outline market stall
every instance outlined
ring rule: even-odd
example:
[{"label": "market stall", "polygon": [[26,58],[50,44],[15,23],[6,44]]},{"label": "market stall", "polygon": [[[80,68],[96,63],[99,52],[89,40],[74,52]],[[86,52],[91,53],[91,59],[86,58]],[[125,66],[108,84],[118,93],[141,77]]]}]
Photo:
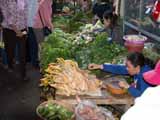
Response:
[{"label": "market stall", "polygon": [[[151,58],[155,61],[159,58],[160,55],[156,54],[151,54],[153,48],[144,43],[147,41],[148,37],[144,36],[147,34],[141,35],[138,34],[134,35],[127,35],[123,37],[125,44],[125,46],[119,44],[114,42],[109,41],[109,35],[103,31],[104,26],[100,20],[95,24],[92,24],[92,17],[93,17],[91,12],[85,13],[82,11],[80,11],[75,14],[71,13],[66,15],[68,8],[64,8],[65,14],[60,14],[54,17],[53,21],[55,28],[52,34],[46,38],[46,40],[42,43],[41,56],[41,64],[43,76],[40,82],[40,86],[42,91],[42,103],[44,100],[52,100],[51,108],[54,107],[55,103],[59,105],[60,103],[64,108],[63,102],[70,105],[75,109],[70,110],[76,115],[76,108],[79,103],[77,100],[77,96],[82,100],[88,100],[93,102],[97,105],[123,105],[123,111],[127,110],[130,106],[134,104],[134,98],[126,91],[128,90],[123,88],[118,84],[122,81],[126,81],[129,83],[133,83],[133,78],[129,76],[116,76],[110,73],[105,73],[100,70],[89,71],[87,66],[91,63],[102,64],[106,63],[121,64],[125,65],[125,59],[128,53],[133,52],[143,53]],[[47,101],[42,104],[44,109],[49,109]],[[134,22],[136,22],[126,15],[125,20],[125,24],[127,20]],[[131,16],[135,17],[135,15],[131,15]],[[43,116],[43,109],[42,111],[41,111]],[[75,120],[81,120],[80,118]],[[120,4],[119,2],[116,4]],[[137,27],[140,28],[140,26]],[[59,114],[59,108],[58,111]]]}]

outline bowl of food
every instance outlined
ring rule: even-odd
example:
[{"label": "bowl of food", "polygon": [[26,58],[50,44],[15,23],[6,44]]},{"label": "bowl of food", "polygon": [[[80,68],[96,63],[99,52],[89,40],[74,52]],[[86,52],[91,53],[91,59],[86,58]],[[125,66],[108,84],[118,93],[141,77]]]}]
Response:
[{"label": "bowl of food", "polygon": [[143,51],[145,41],[147,41],[147,37],[146,37],[142,35],[126,35],[122,38],[125,40],[125,46],[128,50],[130,52],[142,52],[142,49]]},{"label": "bowl of food", "polygon": [[109,92],[115,95],[122,95],[126,93],[126,89],[120,87],[119,84],[120,81],[110,81],[112,82],[108,82],[106,85],[107,88]]}]

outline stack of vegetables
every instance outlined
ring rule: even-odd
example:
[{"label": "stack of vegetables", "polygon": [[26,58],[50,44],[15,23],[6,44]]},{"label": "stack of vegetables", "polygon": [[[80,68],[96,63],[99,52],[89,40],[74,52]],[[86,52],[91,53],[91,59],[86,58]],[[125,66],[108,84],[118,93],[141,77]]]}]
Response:
[{"label": "stack of vegetables", "polygon": [[123,47],[119,45],[114,43],[112,44],[108,43],[106,33],[101,33],[97,35],[94,41],[87,44],[83,44],[82,46],[83,46],[79,51],[78,46],[75,50],[76,62],[77,60],[80,66],[81,67],[85,69],[86,69],[88,64],[91,63],[104,64],[102,63],[108,62],[112,62],[112,60],[116,57],[120,55],[122,55],[126,53],[126,51]]},{"label": "stack of vegetables", "polygon": [[69,59],[77,61],[80,67],[84,69],[86,69],[88,64],[90,63],[94,63],[101,64],[105,62],[112,62],[112,60],[116,57],[120,55],[126,54],[126,50],[121,46],[117,44],[113,43],[114,44],[109,44],[107,40],[107,34],[106,32],[98,33],[98,34],[93,32],[94,30],[98,28],[102,28],[101,24],[99,21],[95,26],[88,24],[84,27],[83,27],[81,32],[76,34],[72,34],[66,33],[59,29],[55,29],[53,33],[42,43],[41,58],[42,70],[46,69],[49,63],[54,62],[57,60],[55,59],[60,57],[65,59]]},{"label": "stack of vegetables", "polygon": [[72,120],[72,117],[74,113],[69,110],[61,105],[51,102],[47,102],[46,104],[42,105],[40,105],[37,109],[37,113],[40,117],[45,119],[46,120]]},{"label": "stack of vegetables", "polygon": [[49,36],[48,37],[45,41],[45,42],[42,43],[41,58],[41,62],[42,68],[43,70],[47,68],[49,63],[57,61],[56,60],[56,58],[62,57],[62,58],[66,59],[70,59],[72,58],[71,51],[72,46],[72,42],[71,42],[73,38],[71,34],[64,33],[63,31],[59,29],[55,29],[53,33]]},{"label": "stack of vegetables", "polygon": [[82,70],[79,68],[77,63],[71,60],[65,60],[61,58],[57,58],[57,63],[52,63],[48,65],[50,66],[46,69],[46,73],[43,79],[41,79],[41,86],[48,87],[46,86],[50,86],[56,88],[57,94],[62,95],[70,96],[72,95],[97,94],[95,93],[99,94],[100,90],[100,87],[102,83],[96,77],[92,75],[89,75],[86,71]]}]

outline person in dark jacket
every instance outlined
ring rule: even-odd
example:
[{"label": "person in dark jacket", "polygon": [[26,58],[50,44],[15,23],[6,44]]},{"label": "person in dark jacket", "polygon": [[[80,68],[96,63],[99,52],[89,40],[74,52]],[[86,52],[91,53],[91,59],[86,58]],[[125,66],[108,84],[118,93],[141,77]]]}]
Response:
[{"label": "person in dark jacket", "polygon": [[153,63],[149,60],[146,60],[142,53],[138,53],[137,52],[133,53],[130,53],[127,58],[126,63],[126,65],[122,65],[108,64],[99,65],[95,64],[91,64],[87,67],[91,70],[97,69],[101,69],[101,70],[115,74],[124,75],[128,75],[133,76],[134,80],[134,83],[132,85],[128,85],[127,82],[120,82],[119,85],[123,88],[129,89],[128,90],[128,91],[133,97],[137,97],[141,96],[141,95],[147,88],[151,86],[150,84],[144,81],[143,74],[144,73],[152,69],[153,65],[152,67]]},{"label": "person in dark jacket", "polygon": [[97,16],[98,18],[102,20],[103,19],[103,15],[106,10],[112,10],[113,9],[112,5],[109,1],[105,0],[100,0],[102,1],[98,3],[98,2],[94,4],[93,8],[92,9],[93,14]]}]

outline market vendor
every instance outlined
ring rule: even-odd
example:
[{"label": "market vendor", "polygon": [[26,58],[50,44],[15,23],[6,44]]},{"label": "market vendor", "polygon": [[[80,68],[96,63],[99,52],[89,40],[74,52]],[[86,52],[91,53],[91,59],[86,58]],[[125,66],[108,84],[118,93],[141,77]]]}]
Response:
[{"label": "market vendor", "polygon": [[153,85],[156,85],[156,87],[148,88],[139,98],[135,99],[135,103],[123,116],[122,114],[121,120],[160,120],[160,114],[159,116],[160,106],[160,94],[159,96],[160,90],[160,61],[159,61],[156,66],[154,70],[144,73],[143,76],[145,81]]},{"label": "market vendor", "polygon": [[133,97],[137,97],[141,96],[141,95],[146,89],[147,88],[151,86],[153,86],[143,80],[143,73],[144,73],[152,69],[153,64],[154,63],[147,59],[146,60],[142,53],[134,52],[136,53],[130,53],[127,57],[126,61],[126,65],[123,65],[107,64],[100,65],[96,64],[91,64],[87,67],[91,70],[97,69],[101,69],[101,70],[115,74],[124,75],[129,75],[134,77],[134,83],[132,85],[128,85],[127,82],[121,82],[119,83],[120,87],[127,89],[128,89],[128,91]]},{"label": "market vendor", "polygon": [[112,10],[108,10],[104,12],[103,17],[104,28],[100,29],[96,29],[95,32],[107,32],[108,36],[108,40],[111,44],[113,42],[123,45],[123,36],[122,29],[118,23],[118,17]]},{"label": "market vendor", "polygon": [[104,30],[105,31],[108,33],[108,41],[109,41],[113,42],[111,41],[121,44],[123,44],[123,39],[122,39],[123,37],[121,31],[122,33],[122,30],[118,24],[118,17],[117,15],[112,12],[114,11],[109,10],[105,12],[103,16],[104,26],[105,27]]}]

